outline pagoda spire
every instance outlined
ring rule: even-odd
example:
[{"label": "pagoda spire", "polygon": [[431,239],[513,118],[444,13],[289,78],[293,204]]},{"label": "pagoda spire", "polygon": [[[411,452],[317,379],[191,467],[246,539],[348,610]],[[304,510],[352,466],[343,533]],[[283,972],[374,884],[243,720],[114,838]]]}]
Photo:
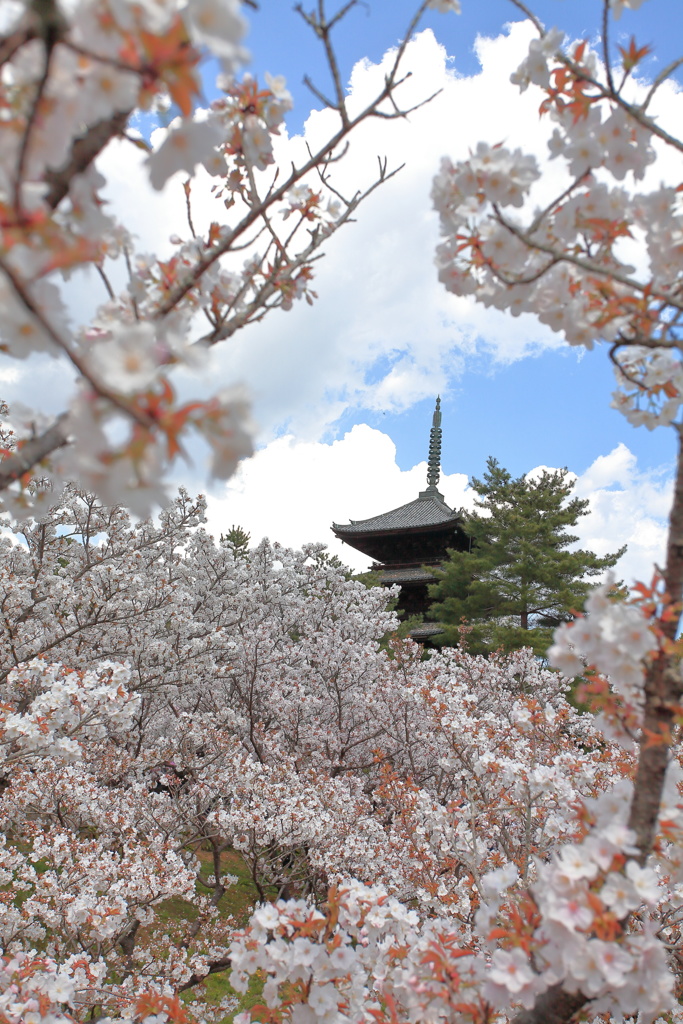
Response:
[{"label": "pagoda spire", "polygon": [[420,492],[420,496],[439,495],[438,486],[440,475],[440,470],[442,435],[441,422],[440,396],[437,396],[430,433],[427,475],[427,491]]},{"label": "pagoda spire", "polygon": [[436,490],[440,476],[440,467],[442,436],[441,423],[440,396],[437,396],[435,410],[433,415],[432,426],[430,432],[428,463],[427,480],[428,488]]}]

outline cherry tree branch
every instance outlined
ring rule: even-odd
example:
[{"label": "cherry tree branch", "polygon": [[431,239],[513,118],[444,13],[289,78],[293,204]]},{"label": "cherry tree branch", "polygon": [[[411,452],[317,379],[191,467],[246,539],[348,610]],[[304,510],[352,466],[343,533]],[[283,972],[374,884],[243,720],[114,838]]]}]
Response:
[{"label": "cherry tree branch", "polygon": [[[552,257],[552,263],[544,271],[554,264],[560,262],[568,263],[590,274],[618,282],[638,292],[660,299],[668,305],[676,309],[683,310],[683,303],[672,296],[662,293],[652,292],[650,285],[620,272],[614,267],[600,264],[595,261],[555,247],[548,243],[544,243],[531,237],[529,233],[518,227],[502,215],[497,203],[492,205],[498,223],[532,250],[544,253]],[[522,279],[518,281],[511,281],[506,283],[525,283]]]},{"label": "cherry tree branch", "polygon": [[[666,772],[671,756],[672,728],[682,691],[680,662],[678,656],[662,652],[653,661],[646,674],[643,722],[639,744],[639,754],[628,826],[635,833],[639,864],[644,865],[653,848]],[[669,598],[677,604],[683,597],[683,428],[677,425],[678,453],[673,503],[670,516],[664,577]],[[581,993],[567,993],[559,983],[541,994],[531,1009],[522,1011],[513,1018],[512,1024],[566,1024],[590,999]],[[678,618],[674,617],[660,626],[667,639],[673,641],[677,635]]]},{"label": "cherry tree branch", "polygon": [[[404,165],[387,172],[386,162],[380,161],[380,170],[377,180],[365,191],[349,200],[344,200],[346,207],[345,211],[334,223],[329,231],[323,232],[319,227],[311,233],[311,241],[296,257],[288,261],[284,273],[287,279],[291,280],[298,269],[322,257],[322,253],[314,255],[323,240],[328,238],[344,224],[348,222],[359,204],[380,186],[397,174]],[[224,321],[212,331],[197,340],[196,344],[213,344],[230,337],[246,324],[262,317],[267,310],[265,304],[280,291],[278,285],[283,279],[283,265],[276,265],[271,273],[267,277],[252,302],[245,309],[228,320]]]},{"label": "cherry tree branch", "polygon": [[59,170],[48,169],[44,177],[49,188],[44,199],[51,208],[55,209],[67,194],[73,178],[87,170],[112,139],[122,135],[132,112],[130,109],[115,114],[91,126],[85,134],[74,141],[68,160]]},{"label": "cherry tree branch", "polygon": [[227,970],[231,967],[231,957],[224,957],[209,963],[207,972],[201,975],[193,973],[188,980],[178,987],[179,992],[186,991],[202,982],[210,975]]},{"label": "cherry tree branch", "polygon": [[28,289],[5,261],[0,259],[0,269],[6,276],[23,305],[36,320],[56,347],[66,355],[84,380],[88,382],[94,391],[135,422],[146,429],[153,429],[154,421],[142,411],[136,408],[121,395],[102,384],[92,376],[85,362],[53,327],[38,305],[33,299]]},{"label": "cherry tree branch", "polygon": [[0,491],[6,489],[54,452],[65,446],[70,442],[64,429],[65,415],[64,413],[54,424],[41,434],[28,440],[14,453],[0,461]]},{"label": "cherry tree branch", "polygon": [[[409,40],[428,4],[428,0],[424,0],[410,24],[396,55],[393,66],[379,94],[354,118],[341,116],[341,126],[331,138],[299,168],[293,167],[290,174],[280,187],[269,192],[260,204],[250,209],[235,228],[223,237],[220,243],[212,248],[199,259],[188,276],[174,287],[156,311],[155,318],[161,319],[170,313],[217,260],[235,248],[235,243],[276,203],[282,201],[290,190],[309,173],[334,159],[334,152],[361,123],[374,116],[401,117],[431,101],[435,96],[430,96],[406,110],[396,110],[391,113],[383,113],[378,109],[385,100],[393,100],[393,93],[409,76],[397,79],[397,73]],[[385,174],[376,181],[375,186],[388,179],[390,175]],[[373,188],[369,188],[363,197],[369,195]],[[333,109],[337,109],[336,104],[329,104]]]}]

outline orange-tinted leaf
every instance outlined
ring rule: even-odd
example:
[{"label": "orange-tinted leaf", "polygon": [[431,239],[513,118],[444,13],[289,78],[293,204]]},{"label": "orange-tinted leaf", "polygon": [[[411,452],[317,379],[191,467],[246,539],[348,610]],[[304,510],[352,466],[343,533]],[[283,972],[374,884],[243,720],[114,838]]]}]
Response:
[{"label": "orange-tinted leaf", "polygon": [[623,68],[626,72],[630,72],[647,54],[651,52],[651,47],[646,45],[642,47],[638,48],[635,41],[635,37],[632,36],[628,48],[624,48],[620,46],[618,48],[622,56],[622,64]]},{"label": "orange-tinted leaf", "polygon": [[643,727],[643,735],[645,738],[645,743],[641,745],[643,749],[660,746],[669,746],[672,741],[671,729],[669,725],[661,722],[658,730],[651,730]]},{"label": "orange-tinted leaf", "polygon": [[583,40],[575,47],[573,55],[573,59],[578,63],[582,61],[584,56],[587,44],[587,40]]}]

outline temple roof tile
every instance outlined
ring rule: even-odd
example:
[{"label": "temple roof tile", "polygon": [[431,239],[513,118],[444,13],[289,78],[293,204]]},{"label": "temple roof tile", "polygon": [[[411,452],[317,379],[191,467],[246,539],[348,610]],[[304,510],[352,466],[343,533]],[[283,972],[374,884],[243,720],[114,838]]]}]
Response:
[{"label": "temple roof tile", "polygon": [[429,493],[425,491],[416,499],[395,509],[367,519],[358,521],[352,521],[348,524],[333,524],[333,530],[338,535],[351,535],[361,533],[370,533],[445,525],[456,522],[459,518],[458,513],[450,508],[439,493],[435,491]]}]

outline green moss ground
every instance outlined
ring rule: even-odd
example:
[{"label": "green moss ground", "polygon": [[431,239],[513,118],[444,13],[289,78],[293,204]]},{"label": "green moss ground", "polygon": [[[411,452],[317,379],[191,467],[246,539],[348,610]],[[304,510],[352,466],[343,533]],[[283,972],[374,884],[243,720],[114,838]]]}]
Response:
[{"label": "green moss ground", "polygon": [[[237,882],[229,887],[220,902],[220,916],[231,917],[240,925],[246,922],[251,911],[259,898],[248,868],[237,851],[226,851],[222,857],[222,869],[237,878]],[[183,994],[183,1000],[190,1006],[199,996],[215,1006],[228,996],[234,996],[238,1001],[236,1007],[222,1019],[222,1024],[230,1024],[236,1014],[248,1009],[260,1000],[265,979],[255,976],[251,978],[248,990],[242,995],[234,992],[228,981],[230,972],[226,970],[208,977],[202,986],[197,986],[197,992],[189,991]],[[159,922],[178,923],[195,920],[198,912],[194,906],[181,898],[175,897],[165,901],[156,908]],[[207,867],[211,866],[210,856],[199,851],[200,859],[207,861]],[[200,891],[209,892],[204,887],[198,884]]]}]

